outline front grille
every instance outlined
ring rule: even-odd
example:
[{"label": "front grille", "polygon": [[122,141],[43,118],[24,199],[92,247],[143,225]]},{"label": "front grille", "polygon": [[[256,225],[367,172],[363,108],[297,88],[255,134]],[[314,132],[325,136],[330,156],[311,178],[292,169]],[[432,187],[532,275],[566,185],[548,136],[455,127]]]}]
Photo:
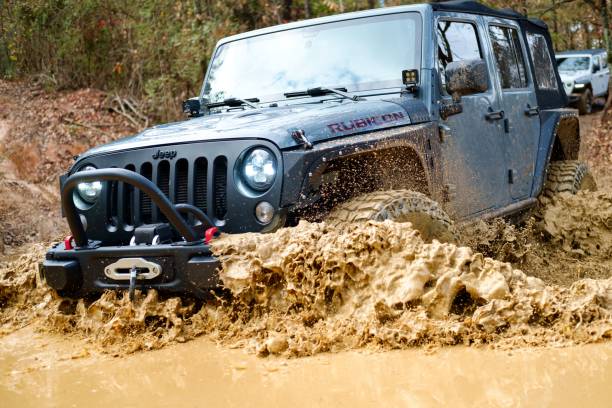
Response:
[{"label": "front grille", "polygon": [[[227,157],[219,156],[212,161],[205,157],[197,157],[192,160],[181,158],[177,160],[166,160],[127,164],[123,167],[129,170],[138,172],[146,178],[154,182],[172,203],[187,203],[196,206],[212,218],[222,221],[227,213]],[[166,218],[147,195],[122,182],[109,182],[107,200],[107,216],[109,224],[116,225],[131,226],[149,223],[166,222]]]}]

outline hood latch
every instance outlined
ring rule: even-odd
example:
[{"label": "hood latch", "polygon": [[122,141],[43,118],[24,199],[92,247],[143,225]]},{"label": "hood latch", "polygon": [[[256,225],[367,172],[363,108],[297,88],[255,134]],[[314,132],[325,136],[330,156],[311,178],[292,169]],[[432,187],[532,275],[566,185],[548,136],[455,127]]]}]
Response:
[{"label": "hood latch", "polygon": [[291,131],[291,135],[294,140],[298,143],[299,143],[306,149],[312,149],[313,147],[312,143],[309,141],[305,134],[304,130],[300,129],[296,129],[296,130]]}]

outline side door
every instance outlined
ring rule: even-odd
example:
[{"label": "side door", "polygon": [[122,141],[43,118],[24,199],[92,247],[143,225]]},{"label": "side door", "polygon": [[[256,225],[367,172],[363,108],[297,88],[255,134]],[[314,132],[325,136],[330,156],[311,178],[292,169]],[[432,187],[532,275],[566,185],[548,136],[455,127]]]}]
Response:
[{"label": "side door", "polygon": [[[495,207],[502,206],[508,202],[508,190],[505,181],[505,166],[500,134],[501,130],[499,116],[500,109],[497,93],[490,78],[494,71],[488,62],[489,87],[486,92],[461,96],[462,112],[440,120],[440,125],[449,135],[441,145],[441,151],[445,165],[443,172],[450,202],[446,207],[453,217],[460,219],[468,217]],[[465,60],[481,59],[486,61],[485,42],[481,17],[459,13],[438,13],[435,19],[436,40],[437,44],[436,66],[440,91],[438,101],[439,106],[452,102],[452,97],[446,92],[445,69],[450,62]]]},{"label": "side door", "polygon": [[495,62],[497,73],[495,85],[501,96],[501,108],[504,113],[502,138],[507,169],[507,174],[505,182],[509,185],[510,195],[513,200],[519,200],[529,197],[532,188],[540,131],[540,121],[535,92],[535,88],[526,64],[526,46],[523,42],[518,24],[512,21],[485,17],[490,46]]},{"label": "side door", "polygon": [[594,96],[602,96],[607,92],[608,86],[609,75],[609,71],[606,66],[604,70],[602,55],[595,55],[592,59],[592,82],[593,92]]}]

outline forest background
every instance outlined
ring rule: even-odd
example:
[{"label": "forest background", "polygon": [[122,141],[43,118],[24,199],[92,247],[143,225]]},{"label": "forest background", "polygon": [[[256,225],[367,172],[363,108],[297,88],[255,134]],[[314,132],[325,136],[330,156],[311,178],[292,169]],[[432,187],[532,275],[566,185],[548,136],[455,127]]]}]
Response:
[{"label": "forest background", "polygon": [[[0,78],[33,80],[52,90],[96,88],[118,96],[124,101],[131,101],[135,111],[146,117],[146,123],[173,120],[181,118],[180,101],[198,94],[202,79],[216,42],[223,37],[240,32],[292,21],[363,9],[423,2],[391,0],[152,0],[0,0]],[[557,50],[592,48],[607,48],[611,57],[610,20],[611,0],[490,0],[483,3],[500,8],[510,7],[529,16],[543,19],[549,26]]]}]

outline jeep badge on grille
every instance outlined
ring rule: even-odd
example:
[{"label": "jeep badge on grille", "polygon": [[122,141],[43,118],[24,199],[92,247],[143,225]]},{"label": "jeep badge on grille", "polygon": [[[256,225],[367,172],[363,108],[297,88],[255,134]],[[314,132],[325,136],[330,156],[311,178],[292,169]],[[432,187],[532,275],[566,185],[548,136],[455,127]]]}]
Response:
[{"label": "jeep badge on grille", "polygon": [[177,154],[177,150],[169,150],[167,151],[157,150],[152,156],[153,159],[171,159],[175,158]]}]

